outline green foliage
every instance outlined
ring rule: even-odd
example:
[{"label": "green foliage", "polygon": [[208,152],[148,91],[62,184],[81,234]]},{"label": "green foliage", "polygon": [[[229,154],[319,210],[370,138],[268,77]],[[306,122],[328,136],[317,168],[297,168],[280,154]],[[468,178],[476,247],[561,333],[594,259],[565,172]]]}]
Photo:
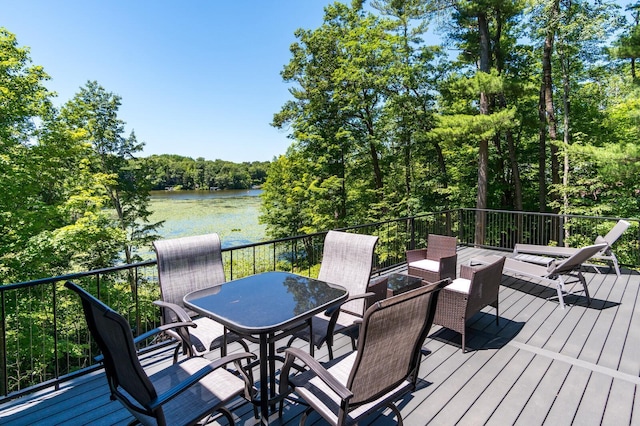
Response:
[{"label": "green foliage", "polygon": [[[121,102],[120,97],[107,91],[94,81],[90,81],[62,108],[61,118],[69,133],[77,135],[78,143],[85,144],[91,147],[87,164],[90,171],[99,178],[102,191],[109,199],[109,206],[114,213],[112,236],[119,236],[118,241],[127,263],[142,260],[135,252],[139,249],[147,250],[151,241],[156,238],[155,230],[161,223],[149,223],[150,212],[148,208],[151,184],[149,163],[144,161],[133,161],[134,154],[142,150],[143,144],[138,143],[133,131],[128,137],[123,136],[125,123],[117,117]],[[105,266],[111,265],[113,259],[109,259]],[[106,220],[98,225],[108,225]],[[93,235],[102,237],[106,235]]]},{"label": "green foliage", "polygon": [[[267,169],[270,162],[253,162],[235,163],[218,159],[214,161],[198,158],[194,161],[192,158],[175,155],[164,154],[162,155],[153,155],[146,159],[151,167],[152,190],[163,190],[169,188],[191,190],[208,190],[212,188],[223,189],[248,189],[254,186],[262,185],[266,179]],[[144,158],[137,161],[145,161]]]},{"label": "green foliage", "polygon": [[[323,24],[314,30],[301,29],[296,32],[297,42],[291,46],[291,59],[281,74],[291,86],[291,98],[273,118],[275,127],[292,129],[293,145],[271,170],[265,187],[263,217],[272,237],[318,231],[362,222],[476,204],[479,184],[486,185],[487,208],[540,210],[539,192],[549,189],[558,196],[550,207],[569,212],[631,216],[637,213],[637,196],[625,188],[637,187],[634,177],[635,152],[638,141],[637,110],[631,81],[622,79],[605,56],[603,46],[624,23],[611,3],[564,2],[556,12],[551,1],[515,2],[496,0],[452,3],[381,0],[370,3],[379,15],[365,10],[360,2],[327,6]],[[556,140],[568,140],[576,147],[546,144],[540,153],[540,134],[546,132],[539,109],[543,42],[550,32],[555,36],[552,49],[553,85],[557,123],[569,123],[557,131]],[[435,17],[445,24],[445,38],[460,55],[441,56],[442,48],[427,46],[421,37]],[[543,176],[544,188],[540,188],[539,161],[561,164],[563,152],[568,152],[570,167],[563,173],[559,167]],[[526,30],[532,40],[522,38]]]}]

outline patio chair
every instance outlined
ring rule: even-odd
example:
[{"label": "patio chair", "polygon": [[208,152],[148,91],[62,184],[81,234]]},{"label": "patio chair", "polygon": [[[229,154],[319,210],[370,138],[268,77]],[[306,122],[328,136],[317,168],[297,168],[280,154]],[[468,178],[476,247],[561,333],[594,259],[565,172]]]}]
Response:
[{"label": "patio chair", "polygon": [[227,331],[223,325],[207,317],[200,316],[184,307],[183,300],[185,294],[197,290],[219,285],[225,282],[225,278],[222,260],[220,238],[216,233],[155,241],[153,245],[157,256],[158,276],[162,300],[154,301],[155,304],[161,307],[163,324],[193,321],[197,328],[187,328],[169,329],[165,333],[180,342],[173,356],[176,362],[181,346],[184,354],[201,355],[219,348],[222,356],[226,355],[227,343],[236,342],[240,343],[246,352],[250,352],[248,346],[237,334]]},{"label": "patio chair", "polygon": [[[547,267],[511,258],[506,258],[505,261],[503,271],[512,273],[517,276],[522,276],[537,279],[544,283],[555,287],[561,308],[564,309],[565,305],[563,295],[573,294],[573,291],[567,291],[566,285],[572,283],[580,283],[587,299],[587,304],[590,305],[591,301],[586,281],[581,271],[584,262],[604,248],[607,244],[604,243],[581,248],[573,255],[560,262],[553,262]],[[472,258],[471,263],[477,263],[484,264],[493,263],[498,256],[492,255],[487,256]]]},{"label": "patio chair", "polygon": [[[238,353],[213,361],[200,357],[190,357],[161,370],[149,375],[144,371],[137,354],[136,344],[172,327],[193,325],[188,323],[171,323],[152,330],[134,339],[130,324],[119,314],[78,286],[66,281],[65,286],[76,293],[81,299],[84,313],[90,333],[101,351],[106,376],[112,399],[118,399],[135,418],[137,422],[146,425],[191,425],[218,412],[224,416],[230,424],[234,424],[233,416],[225,407],[230,401],[241,395],[250,400],[254,390],[250,378],[243,371],[239,364],[242,359],[248,360],[256,357],[250,353]],[[233,374],[222,367],[228,363],[235,363],[241,377]]]},{"label": "patio chair", "polygon": [[466,352],[466,321],[487,306],[492,305],[496,310],[496,325],[498,325],[499,317],[499,305],[498,295],[505,258],[500,256],[494,263],[481,266],[475,266],[461,265],[460,272],[460,277],[454,280],[440,292],[438,304],[433,323],[450,329],[461,334],[461,345],[462,353]]},{"label": "patio chair", "polygon": [[[620,270],[618,260],[612,250],[613,245],[629,227],[630,223],[624,220],[619,220],[616,224],[604,237],[600,236],[596,237],[594,244],[606,243],[605,247],[593,256],[593,259],[602,260],[607,262],[614,267],[617,276],[620,276]],[[576,253],[579,249],[578,248],[525,244],[516,244],[513,251],[515,255],[522,254],[529,254],[537,256],[569,257]],[[589,265],[594,267],[599,274],[600,271],[596,265]]]},{"label": "patio chair", "polygon": [[358,321],[362,319],[366,306],[365,298],[384,298],[386,294],[386,281],[378,280],[370,285],[370,277],[372,268],[374,251],[379,237],[335,231],[329,231],[325,237],[322,260],[318,277],[319,280],[339,285],[347,289],[350,297],[339,307],[312,317],[311,324],[311,335],[307,327],[293,334],[286,346],[289,347],[297,337],[310,342],[310,351],[313,356],[313,344],[319,349],[326,341],[329,357],[333,360],[333,334],[338,333],[351,333],[352,344],[355,348],[355,331]]},{"label": "patio chair", "polygon": [[[369,414],[387,407],[396,415],[399,426],[403,424],[401,414],[394,403],[416,388],[422,353],[422,345],[431,328],[438,298],[438,291],[451,281],[447,279],[433,285],[423,287],[377,302],[367,310],[362,321],[357,350],[325,364],[321,364],[310,355],[297,348],[287,349],[280,379],[280,393],[284,395],[293,391],[309,405],[300,421],[300,425],[304,424],[308,415],[315,409],[330,425],[352,425]],[[301,364],[308,367],[307,371],[289,377],[290,368]]]},{"label": "patio chair", "polygon": [[457,241],[456,237],[429,234],[427,241],[427,248],[423,249],[410,250],[406,252],[406,257],[409,275],[418,276],[429,282],[436,282],[448,277],[453,281],[456,277],[457,256],[456,251],[457,245]]}]

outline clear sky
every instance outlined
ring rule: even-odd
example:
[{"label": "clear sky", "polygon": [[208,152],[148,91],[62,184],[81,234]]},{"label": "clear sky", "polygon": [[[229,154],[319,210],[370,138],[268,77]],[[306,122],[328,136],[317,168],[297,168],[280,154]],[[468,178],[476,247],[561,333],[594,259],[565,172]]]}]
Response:
[{"label": "clear sky", "polygon": [[126,136],[133,129],[138,140],[146,143],[143,156],[163,153],[239,162],[271,160],[284,152],[291,142],[286,133],[270,126],[273,116],[290,97],[287,84],[282,81],[280,72],[290,58],[289,46],[295,41],[294,32],[297,28],[313,29],[322,24],[324,7],[333,2],[329,0],[191,0],[186,1],[148,0],[114,0],[104,1],[82,0],[0,0],[0,25],[16,35],[19,46],[28,46],[33,64],[42,66],[52,79],[44,84],[57,93],[56,105],[61,105],[71,99],[88,80],[95,80],[108,91],[119,95],[122,99],[119,117],[126,122]]},{"label": "clear sky", "polygon": [[[286,151],[291,142],[287,137],[288,132],[270,126],[273,116],[290,97],[287,84],[282,81],[280,72],[290,59],[289,45],[295,41],[294,32],[297,28],[314,29],[323,23],[323,9],[331,0],[0,0],[0,25],[16,35],[20,46],[30,46],[32,63],[42,65],[51,78],[45,85],[58,93],[57,104],[61,105],[71,99],[88,80],[95,80],[108,91],[123,98],[119,117],[126,122],[126,135],[133,129],[139,142],[145,142],[144,156],[155,154],[177,154],[194,158],[219,159],[237,162],[270,160]],[[617,0],[619,4],[628,4],[629,0]]]}]

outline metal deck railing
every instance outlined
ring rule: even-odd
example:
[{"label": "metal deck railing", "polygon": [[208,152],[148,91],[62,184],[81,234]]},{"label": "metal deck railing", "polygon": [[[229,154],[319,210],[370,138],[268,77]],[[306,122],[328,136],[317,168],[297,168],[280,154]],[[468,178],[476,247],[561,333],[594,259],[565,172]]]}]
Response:
[{"label": "metal deck railing", "polygon": [[[72,279],[129,319],[135,335],[159,325],[159,310],[152,302],[160,297],[155,260],[0,286],[0,402],[45,387],[56,386],[63,381],[98,368],[94,360],[98,350],[89,337],[79,303],[62,285]],[[350,227],[341,230],[379,236],[374,264],[374,273],[382,273],[403,263],[406,250],[425,246],[428,233],[457,236],[461,245],[511,250],[516,242],[578,246],[589,244],[599,235],[604,235],[619,218],[569,216],[524,212],[466,209],[458,209]],[[315,277],[319,269],[325,232],[227,248],[222,250],[226,276],[229,280],[274,269],[288,271]],[[639,226],[638,219],[626,219],[633,224],[614,248],[620,263],[632,268],[640,266]],[[475,241],[476,215],[484,216],[485,230],[482,241]],[[151,342],[152,347],[163,342]]]}]

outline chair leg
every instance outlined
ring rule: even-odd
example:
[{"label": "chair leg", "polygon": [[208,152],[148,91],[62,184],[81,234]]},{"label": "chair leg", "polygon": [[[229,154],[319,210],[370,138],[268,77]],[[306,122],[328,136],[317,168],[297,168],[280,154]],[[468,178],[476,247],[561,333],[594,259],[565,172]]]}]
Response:
[{"label": "chair leg", "polygon": [[499,326],[499,304],[497,300],[496,302],[496,326],[500,327]]},{"label": "chair leg", "polygon": [[222,407],[220,407],[217,411],[221,413],[227,420],[229,425],[232,426],[236,425],[232,415],[226,408]]},{"label": "chair leg", "polygon": [[173,363],[176,364],[178,360],[178,355],[182,345],[182,343],[178,343],[178,344],[174,352],[173,357]]},{"label": "chair leg", "polygon": [[590,306],[591,302],[590,294],[589,293],[588,288],[585,277],[583,276],[581,272],[578,272],[579,279],[583,287],[587,301],[587,305]]},{"label": "chair leg", "polygon": [[616,274],[619,278],[621,274],[619,266],[617,259],[614,254],[614,256],[612,258],[611,262],[615,268]]},{"label": "chair leg", "polygon": [[303,413],[301,417],[299,422],[299,426],[304,426],[306,422],[306,420],[308,416],[313,410],[313,408],[312,407],[308,407]]},{"label": "chair leg", "polygon": [[394,414],[396,417],[398,426],[403,426],[403,420],[400,412],[396,406],[392,403],[390,403],[386,405]]}]

